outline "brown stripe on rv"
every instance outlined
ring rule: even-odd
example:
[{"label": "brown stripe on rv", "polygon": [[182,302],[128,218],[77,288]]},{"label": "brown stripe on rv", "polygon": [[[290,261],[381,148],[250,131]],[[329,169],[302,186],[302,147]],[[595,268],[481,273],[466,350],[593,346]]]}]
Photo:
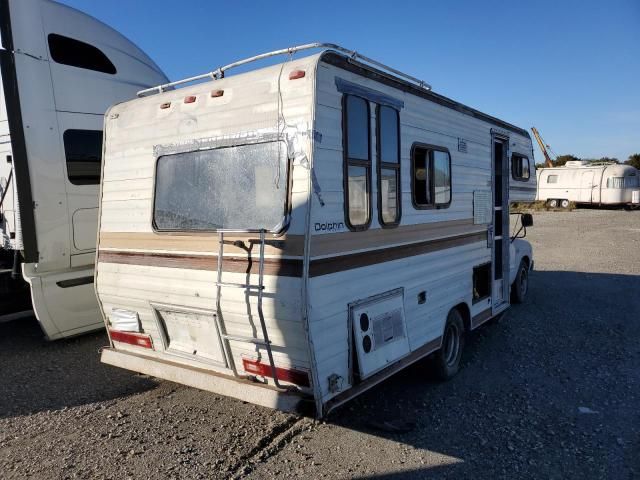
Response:
[{"label": "brown stripe on rv", "polygon": [[369,249],[383,248],[389,245],[428,241],[477,232],[481,229],[486,229],[486,226],[473,225],[473,219],[465,219],[413,225],[406,225],[391,229],[372,229],[361,232],[346,232],[316,235],[312,236],[310,248],[312,257],[344,253],[344,252]]},{"label": "brown stripe on rv", "polygon": [[[386,248],[313,260],[310,261],[309,276],[314,277],[386,262],[479,242],[486,242],[487,236],[486,232],[476,232],[474,233]],[[205,270],[217,270],[217,255],[203,255],[139,252],[120,252],[99,250],[98,262],[177,268]],[[303,264],[302,259],[264,258],[264,275],[301,277]],[[251,260],[247,257],[225,257],[223,263],[223,271],[228,272],[258,274],[258,262],[255,258]]]},{"label": "brown stripe on rv", "polygon": [[483,241],[486,242],[487,236],[486,231],[452,237],[410,244],[376,250],[326,258],[310,261],[309,276],[314,277],[342,271],[415,256]]},{"label": "brown stripe on rv", "polygon": [[[186,254],[130,252],[99,251],[98,262],[136,265],[160,267],[215,271],[218,267],[217,256],[192,255]],[[276,259],[264,258],[264,274],[275,276],[302,277],[302,259]],[[247,258],[225,258],[222,266],[224,272],[258,274],[259,264],[257,258],[251,261]]]},{"label": "brown stripe on rv", "polygon": [[[100,232],[100,248],[141,250],[154,250],[196,252],[217,252],[219,247],[218,237],[217,233],[205,234],[160,234],[149,232]],[[265,244],[265,255],[302,256],[304,249],[304,235],[287,235],[271,239],[267,238]],[[259,239],[254,235],[225,235],[225,253],[234,254],[246,254],[245,250],[232,244],[237,240],[241,240],[253,248],[256,253],[259,248]]]}]

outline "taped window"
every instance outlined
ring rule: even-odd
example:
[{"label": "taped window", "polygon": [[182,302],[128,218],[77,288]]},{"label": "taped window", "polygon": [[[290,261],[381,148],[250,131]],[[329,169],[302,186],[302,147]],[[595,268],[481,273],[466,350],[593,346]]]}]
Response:
[{"label": "taped window", "polygon": [[419,209],[447,207],[451,202],[451,160],[449,152],[446,148],[428,145],[414,144],[412,151],[412,198],[415,207]]},{"label": "taped window", "polygon": [[288,160],[286,143],[273,141],[164,155],[158,158],[156,169],[153,225],[159,231],[214,231],[219,229],[280,231],[285,227],[287,190],[287,170]]},{"label": "taped window", "polygon": [[370,145],[370,120],[369,103],[365,99],[351,95],[345,95],[343,102],[343,123],[345,170],[345,204],[346,222],[351,230],[363,230],[367,228],[370,222],[370,214],[371,210],[370,199],[371,158]]},{"label": "taped window", "polygon": [[98,130],[85,130],[72,129],[64,131],[63,137],[68,177],[70,182],[76,185],[91,185],[100,183],[101,162],[103,135],[102,131]]},{"label": "taped window", "polygon": [[395,226],[399,223],[401,211],[400,198],[400,136],[399,113],[396,109],[386,106],[379,106],[376,114],[377,134],[378,169],[378,199],[379,219],[381,226]]},{"label": "taped window", "polygon": [[49,48],[52,59],[57,63],[109,74],[117,74],[116,68],[109,58],[98,48],[87,43],[68,37],[56,34],[49,34],[48,37]]}]

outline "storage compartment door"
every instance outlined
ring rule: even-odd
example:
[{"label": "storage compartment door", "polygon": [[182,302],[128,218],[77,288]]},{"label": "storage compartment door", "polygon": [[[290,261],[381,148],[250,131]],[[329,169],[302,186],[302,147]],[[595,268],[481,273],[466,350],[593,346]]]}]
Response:
[{"label": "storage compartment door", "polygon": [[358,366],[360,378],[364,379],[405,356],[410,352],[406,329],[406,324],[403,303],[403,289],[397,289],[350,305],[350,314],[357,354]]}]

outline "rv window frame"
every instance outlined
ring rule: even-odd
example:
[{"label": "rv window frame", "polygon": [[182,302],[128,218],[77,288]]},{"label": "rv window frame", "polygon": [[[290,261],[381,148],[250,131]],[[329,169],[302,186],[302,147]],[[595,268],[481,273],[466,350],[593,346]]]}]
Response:
[{"label": "rv window frame", "polygon": [[[47,35],[47,45],[50,57],[53,62],[57,64],[110,75],[117,75],[118,71],[117,68],[113,62],[101,49],[94,45],[84,41],[71,37],[52,32]],[[82,48],[87,48],[94,51],[94,55],[101,56],[100,60],[104,63],[101,68],[93,68],[88,66],[84,66],[70,61],[62,61],[62,58],[58,54],[58,52],[54,53],[53,51],[61,47],[52,48],[52,37],[54,42],[57,41],[73,42],[78,44]],[[94,63],[94,65],[99,65],[98,63]]]},{"label": "rv window frame", "polygon": [[[372,203],[371,199],[372,171],[371,132],[371,108],[369,100],[363,97],[352,94],[343,94],[342,99],[342,124],[343,168],[343,198],[345,225],[352,231],[365,231],[370,227],[372,219]],[[347,105],[348,97],[352,97],[360,99],[364,101],[367,108],[367,134],[368,160],[348,158],[348,118]],[[349,177],[348,172],[349,166],[355,166],[364,167],[367,173],[366,178],[366,189],[365,196],[368,200],[367,219],[365,223],[358,225],[352,225],[349,216]]]},{"label": "rv window frame", "polygon": [[[377,104],[376,109],[376,163],[377,185],[377,197],[378,219],[379,223],[382,228],[396,228],[400,223],[402,215],[401,166],[401,142],[400,119],[400,112],[396,108],[386,105]],[[397,162],[386,162],[382,160],[381,143],[381,129],[380,112],[384,107],[395,112],[397,121],[397,127],[396,131],[397,139]],[[391,170],[395,170],[396,180],[396,220],[393,222],[384,222],[382,214],[382,188],[381,190],[382,179],[381,174],[383,169]]]},{"label": "rv window frame", "polygon": [[[514,152],[511,156],[511,176],[513,180],[523,182],[528,182],[531,178],[531,163],[528,156],[520,153]],[[515,171],[515,166],[514,159],[526,159],[527,165],[528,177],[516,176]]]},{"label": "rv window frame", "polygon": [[[218,234],[218,230],[226,230],[224,229],[200,230],[158,229],[155,219],[155,214],[157,191],[157,169],[160,158],[181,154],[207,150],[212,150],[250,145],[269,143],[283,140],[265,140],[261,141],[250,141],[239,144],[221,146],[208,149],[197,149],[159,155],[155,157],[153,173],[153,183],[152,206],[150,213],[150,223],[154,234],[165,235],[187,235],[192,236]],[[277,231],[267,231],[273,237],[282,237],[287,231],[291,222],[292,202],[292,185],[293,181],[291,173],[293,166],[293,158],[287,148],[286,177],[286,188],[283,212],[283,217],[282,228]]]},{"label": "rv window frame", "polygon": [[[452,160],[450,150],[446,147],[418,142],[414,142],[411,147],[410,153],[411,177],[411,199],[414,209],[419,210],[446,209],[450,207],[453,199],[453,183]],[[426,150],[428,159],[431,158],[430,151],[439,151],[447,154],[449,161],[449,184],[450,194],[448,203],[436,203],[435,198],[435,187],[433,171],[433,161],[429,161],[429,188],[433,202],[428,204],[421,204],[417,203],[415,193],[415,153],[418,148]]]},{"label": "rv window frame", "polygon": [[[552,174],[548,173],[546,179],[546,184],[557,184],[558,182],[558,174]],[[554,180],[552,183],[550,180],[553,176]]]}]

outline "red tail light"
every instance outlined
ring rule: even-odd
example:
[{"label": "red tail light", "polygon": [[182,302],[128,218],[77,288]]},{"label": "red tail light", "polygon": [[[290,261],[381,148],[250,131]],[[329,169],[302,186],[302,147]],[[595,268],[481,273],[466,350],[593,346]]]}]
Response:
[{"label": "red tail light", "polygon": [[126,332],[109,329],[110,336],[113,341],[124,343],[151,349],[153,348],[152,338],[149,335],[131,332]]},{"label": "red tail light", "polygon": [[[288,369],[276,367],[276,373],[277,379],[298,385],[304,387],[310,387],[310,382],[308,373],[298,370]],[[273,378],[273,374],[271,366],[257,361],[247,359],[243,359],[243,366],[245,371],[249,373],[266,377]]]},{"label": "red tail light", "polygon": [[188,96],[184,98],[184,102],[185,104],[194,103],[196,100],[196,96]]},{"label": "red tail light", "polygon": [[222,97],[224,94],[224,90],[215,90],[211,92],[211,97],[213,98]]},{"label": "red tail light", "polygon": [[305,77],[306,72],[303,70],[295,70],[289,73],[289,80],[299,79]]}]

